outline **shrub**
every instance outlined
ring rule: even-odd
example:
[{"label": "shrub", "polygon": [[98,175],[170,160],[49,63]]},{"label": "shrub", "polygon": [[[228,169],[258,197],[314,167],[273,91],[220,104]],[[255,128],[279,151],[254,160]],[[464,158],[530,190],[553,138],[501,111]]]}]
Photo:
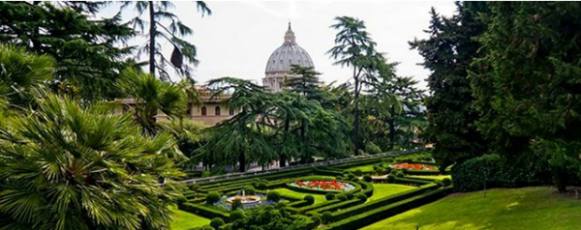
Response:
[{"label": "shrub", "polygon": [[364,173],[359,169],[356,170],[355,171],[354,169],[353,174],[357,176],[360,176]]},{"label": "shrub", "polygon": [[336,194],[336,198],[340,200],[344,201],[348,199],[347,195],[345,193],[341,193],[337,195]]},{"label": "shrub", "polygon": [[368,198],[367,197],[365,194],[361,193],[357,193],[355,196],[355,198],[360,199],[358,200],[364,201]]},{"label": "shrub", "polygon": [[231,206],[232,210],[235,210],[242,207],[242,203],[240,199],[234,199],[232,202]]},{"label": "shrub", "polygon": [[230,220],[233,221],[240,220],[246,218],[245,214],[242,210],[238,209],[239,210],[234,210],[230,212]]},{"label": "shrub", "polygon": [[199,189],[199,185],[197,184],[191,184],[190,186],[189,184],[189,189],[192,191],[197,191]]},{"label": "shrub", "polygon": [[217,202],[221,199],[221,195],[217,192],[213,191],[214,192],[209,192],[206,197],[206,203],[211,204],[213,204]]},{"label": "shrub", "polygon": [[221,226],[225,224],[224,220],[222,218],[216,217],[211,220],[210,225],[211,226],[215,229],[219,229]]},{"label": "shrub", "polygon": [[392,174],[389,174],[387,177],[387,181],[388,183],[392,183],[395,182],[396,177]]},{"label": "shrub", "polygon": [[209,171],[203,171],[201,175],[201,177],[207,177],[211,176],[211,172]]},{"label": "shrub", "polygon": [[269,191],[267,194],[267,200],[275,202],[278,202],[280,200],[280,196],[278,192],[274,191]]},{"label": "shrub", "polygon": [[367,182],[371,182],[372,181],[372,177],[368,175],[364,175],[366,176],[363,176],[363,180]]},{"label": "shrub", "polygon": [[381,148],[379,146],[372,142],[368,142],[365,146],[365,151],[370,154],[377,154],[382,152]]},{"label": "shrub", "polygon": [[308,202],[308,204],[313,204],[315,200],[315,198],[311,195],[306,195],[304,198],[304,200]]},{"label": "shrub", "polygon": [[441,181],[444,186],[448,186],[452,183],[451,179],[447,178],[445,178]]},{"label": "shrub", "polygon": [[326,201],[327,200],[331,200],[335,199],[335,194],[333,193],[329,193],[325,194]]},{"label": "shrub", "polygon": [[211,226],[206,225],[201,227],[197,230],[214,230],[216,229]]},{"label": "shrub", "polygon": [[391,172],[395,175],[393,176],[400,177],[404,177],[405,175],[403,171],[401,170],[394,170],[394,172]]},{"label": "shrub", "polygon": [[314,224],[312,225],[316,226],[320,225],[322,221],[321,216],[319,213],[315,212],[314,211],[311,215],[311,219]]},{"label": "shrub", "polygon": [[348,200],[353,199],[354,195],[353,193],[346,193],[346,196]]},{"label": "shrub", "polygon": [[387,174],[391,173],[392,172],[392,168],[390,167],[386,167],[388,168],[385,168],[383,172]]},{"label": "shrub", "polygon": [[325,212],[323,212],[321,216],[321,220],[323,224],[326,224],[331,222],[333,218],[333,214],[332,216],[331,212],[327,211]]},{"label": "shrub", "polygon": [[246,194],[251,195],[255,195],[256,191],[255,191],[254,187],[250,186],[251,185],[247,185],[243,187],[243,189],[245,193]]},{"label": "shrub", "polygon": [[266,183],[265,181],[261,179],[261,180],[253,182],[253,186],[257,189],[263,190],[267,188]]}]

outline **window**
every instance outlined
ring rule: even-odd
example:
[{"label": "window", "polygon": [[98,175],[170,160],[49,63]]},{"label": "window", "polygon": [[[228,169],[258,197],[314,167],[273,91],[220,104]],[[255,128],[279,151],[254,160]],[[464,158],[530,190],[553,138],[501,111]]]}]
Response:
[{"label": "window", "polygon": [[229,115],[232,116],[233,116],[235,112],[233,108],[229,108]]},{"label": "window", "polygon": [[215,116],[220,116],[221,112],[220,110],[221,110],[219,106],[216,106],[215,109]]},{"label": "window", "polygon": [[201,109],[201,114],[202,116],[206,116],[207,114],[207,110],[205,106],[204,105]]}]

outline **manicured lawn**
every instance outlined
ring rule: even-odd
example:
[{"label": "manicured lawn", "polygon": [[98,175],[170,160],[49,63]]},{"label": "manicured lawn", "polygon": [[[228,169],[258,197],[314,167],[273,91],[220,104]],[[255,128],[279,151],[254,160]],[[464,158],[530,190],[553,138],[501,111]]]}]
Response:
[{"label": "manicured lawn", "polygon": [[177,207],[171,207],[173,214],[170,228],[173,230],[187,230],[206,225],[210,224],[210,220],[206,218],[187,212],[177,209]]},{"label": "manicured lawn", "polygon": [[407,230],[411,229],[432,230],[463,229],[467,230],[486,229],[504,229],[509,230],[519,229],[526,230],[545,229],[574,230],[581,229],[581,200],[564,197],[554,193],[554,189],[547,187],[529,187],[517,189],[490,189],[486,193],[478,192],[451,195],[433,203],[417,208],[378,222],[364,228],[366,230],[393,229]]},{"label": "manicured lawn", "polygon": [[373,168],[374,164],[369,164],[371,165],[366,165],[358,166],[346,169],[348,170],[346,171],[349,171],[354,172],[352,171],[360,170],[362,172],[371,172],[375,170]]},{"label": "manicured lawn", "polygon": [[398,193],[410,190],[416,188],[416,187],[404,185],[397,184],[379,183],[374,183],[373,185],[374,189],[373,194],[368,200],[367,202],[368,202],[392,195]]},{"label": "manicured lawn", "polygon": [[427,179],[434,179],[441,180],[447,178],[451,179],[451,176],[449,175],[412,175],[414,176],[410,175],[406,177],[412,178]]},{"label": "manicured lawn", "polygon": [[312,195],[315,199],[315,204],[323,202],[327,201],[326,200],[326,197],[325,199],[324,195],[309,193],[304,193],[298,192],[285,188],[279,188],[272,190],[278,192],[279,194],[291,197],[302,200],[306,195]]}]

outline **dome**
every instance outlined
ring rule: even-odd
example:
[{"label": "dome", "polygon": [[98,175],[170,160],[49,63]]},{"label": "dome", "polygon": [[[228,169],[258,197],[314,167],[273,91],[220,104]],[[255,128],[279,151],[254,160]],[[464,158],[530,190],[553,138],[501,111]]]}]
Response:
[{"label": "dome", "polygon": [[301,47],[296,43],[294,32],[291,29],[290,22],[285,36],[283,45],[277,48],[270,56],[267,63],[265,71],[266,74],[286,73],[290,72],[291,65],[299,65],[305,67],[314,67],[313,62],[309,54]]}]

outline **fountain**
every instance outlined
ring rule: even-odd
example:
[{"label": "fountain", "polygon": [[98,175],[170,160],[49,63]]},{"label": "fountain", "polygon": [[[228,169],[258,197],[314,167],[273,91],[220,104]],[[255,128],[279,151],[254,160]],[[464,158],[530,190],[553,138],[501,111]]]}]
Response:
[{"label": "fountain", "polygon": [[233,200],[241,200],[239,201],[243,204],[241,205],[252,205],[257,204],[261,202],[261,200],[260,196],[254,195],[246,195],[244,190],[242,190],[242,194],[229,197],[226,200],[227,203],[231,204],[235,201]]}]

